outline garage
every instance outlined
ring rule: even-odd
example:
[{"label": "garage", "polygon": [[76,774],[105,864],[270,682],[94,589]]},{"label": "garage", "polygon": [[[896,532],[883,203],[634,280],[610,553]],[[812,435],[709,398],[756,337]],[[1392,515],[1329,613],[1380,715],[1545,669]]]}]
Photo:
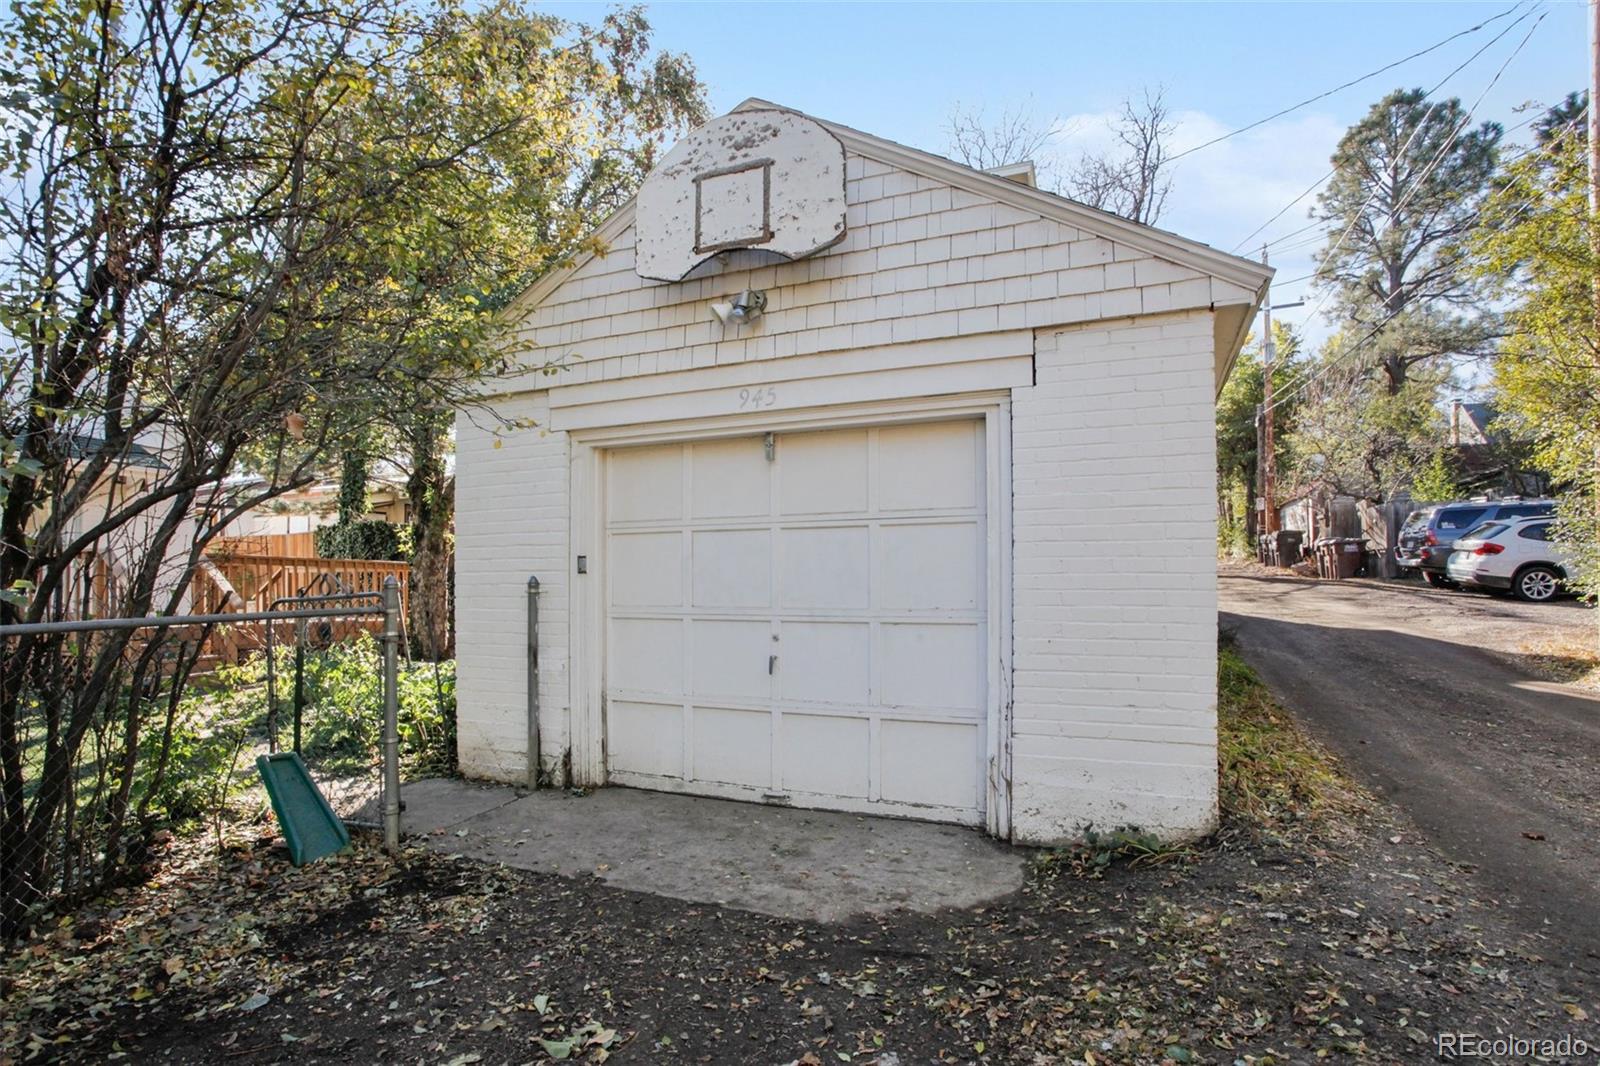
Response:
[{"label": "garage", "polygon": [[981,817],[986,695],[985,493],[982,424],[971,419],[752,436],[615,450],[605,456],[608,595],[605,702],[607,767],[612,781],[623,784],[975,822]]},{"label": "garage", "polygon": [[1036,189],[1027,166],[990,174],[767,102],[749,101],[680,141],[574,260],[540,279],[504,312],[506,374],[456,420],[457,731],[461,768],[470,777],[581,791],[614,787],[963,824],[1010,841],[1052,844],[1125,827],[1176,839],[1206,833],[1216,822],[1214,404],[1270,276],[1265,267]]}]

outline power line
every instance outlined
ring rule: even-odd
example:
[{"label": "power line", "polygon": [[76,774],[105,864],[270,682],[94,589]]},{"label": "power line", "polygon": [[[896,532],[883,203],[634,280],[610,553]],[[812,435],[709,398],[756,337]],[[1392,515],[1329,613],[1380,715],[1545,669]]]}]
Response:
[{"label": "power line", "polygon": [[[1282,395],[1274,400],[1273,408],[1301,393],[1313,382],[1365,348],[1396,317],[1404,311],[1403,307],[1389,313],[1361,339],[1343,351],[1327,360],[1319,367],[1309,369],[1288,387]],[[1477,108],[1509,65],[1522,50],[1545,15],[1541,15],[1518,45],[1507,58],[1469,110],[1462,122],[1407,192],[1401,203],[1401,208],[1448,151],[1461,131],[1469,125]],[[1331,295],[1331,289],[1308,314],[1308,318],[1314,316]],[[1518,158],[1525,157],[1537,149],[1529,147]],[[1518,128],[1535,120],[1536,116],[1520,124]]]},{"label": "power line", "polygon": [[1496,21],[1509,15],[1522,5],[1520,3],[1473,26],[1462,30],[1432,45],[1300,102],[1254,122],[1219,136],[1171,157],[1169,163],[1175,162],[1189,155],[1275,120],[1316,102],[1366,81],[1413,60],[1428,54],[1458,39],[1476,32]]},{"label": "power line", "polygon": [[[1510,65],[1522,51],[1538,27],[1548,15],[1547,10],[1535,20],[1523,38],[1502,63],[1446,141],[1414,180],[1388,218],[1395,218],[1409,203],[1456,143],[1462,132],[1470,126],[1477,109]],[[1326,258],[1330,259],[1337,254],[1361,217],[1372,204],[1381,190],[1376,187],[1355,214]],[[1424,127],[1438,101],[1434,101],[1398,153],[1403,156]],[[1492,45],[1517,25],[1543,7],[1543,2],[1532,8],[1490,41],[1486,48]],[[1308,314],[1308,318],[1316,316],[1332,297],[1334,290],[1329,289]],[[1321,276],[1328,272],[1319,270],[1284,284]],[[1387,218],[1374,234],[1374,241],[1387,229]]]},{"label": "power line", "polygon": [[1281,395],[1275,397],[1272,407],[1275,409],[1301,393],[1312,384],[1354,355],[1365,349],[1393,319],[1402,312],[1397,310],[1389,313],[1384,319],[1371,328],[1367,334],[1335,355],[1323,361],[1320,366],[1309,369],[1289,385]]},{"label": "power line", "polygon": [[[1515,27],[1531,15],[1542,5],[1537,5],[1525,12],[1454,68],[1422,95],[1424,99],[1429,98],[1469,65],[1474,62]],[[1313,192],[1337,172],[1337,168],[1333,168],[1234,246],[1235,251],[1247,244],[1254,237]],[[1434,100],[1418,126],[1401,150],[1402,154],[1408,148],[1437,104]],[[1486,25],[1490,22],[1510,14],[1522,6],[1521,2],[1480,25]],[[1368,205],[1364,203],[1363,212]]]}]

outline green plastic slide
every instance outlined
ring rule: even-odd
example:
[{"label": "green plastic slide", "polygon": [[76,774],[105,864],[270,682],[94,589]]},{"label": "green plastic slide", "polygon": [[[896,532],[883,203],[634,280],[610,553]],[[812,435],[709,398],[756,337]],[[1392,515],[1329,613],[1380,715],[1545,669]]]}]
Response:
[{"label": "green plastic slide", "polygon": [[342,821],[336,816],[310,776],[298,754],[292,751],[258,756],[257,766],[270,797],[271,804],[289,849],[292,862],[298,866],[340,851],[349,846],[350,836]]}]

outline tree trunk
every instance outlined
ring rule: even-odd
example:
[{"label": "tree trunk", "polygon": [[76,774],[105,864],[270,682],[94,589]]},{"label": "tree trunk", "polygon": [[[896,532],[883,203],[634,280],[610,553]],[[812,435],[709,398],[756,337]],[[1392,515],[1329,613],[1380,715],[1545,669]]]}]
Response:
[{"label": "tree trunk", "polygon": [[448,412],[433,411],[420,414],[410,435],[411,471],[406,484],[411,511],[412,546],[410,573],[409,625],[414,656],[431,662],[453,657],[453,632],[450,597],[450,531],[453,515],[453,480],[446,472],[443,454],[449,422]]}]

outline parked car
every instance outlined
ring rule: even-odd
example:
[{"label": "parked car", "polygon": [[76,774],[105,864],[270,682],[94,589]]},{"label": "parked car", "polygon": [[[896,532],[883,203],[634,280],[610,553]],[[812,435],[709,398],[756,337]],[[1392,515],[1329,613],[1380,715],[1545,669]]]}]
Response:
[{"label": "parked car", "polygon": [[1497,500],[1479,499],[1446,503],[1414,511],[1408,517],[1397,539],[1396,562],[1401,569],[1417,569],[1428,584],[1435,587],[1449,587],[1454,583],[1447,573],[1447,564],[1453,542],[1478,526],[1487,522],[1530,517],[1545,517],[1555,514],[1555,501],[1547,499],[1506,498]]},{"label": "parked car", "polygon": [[1509,591],[1521,600],[1545,603],[1560,594],[1571,560],[1551,539],[1552,520],[1547,517],[1524,518],[1482,523],[1456,542],[1446,564],[1449,579],[1463,586]]}]

